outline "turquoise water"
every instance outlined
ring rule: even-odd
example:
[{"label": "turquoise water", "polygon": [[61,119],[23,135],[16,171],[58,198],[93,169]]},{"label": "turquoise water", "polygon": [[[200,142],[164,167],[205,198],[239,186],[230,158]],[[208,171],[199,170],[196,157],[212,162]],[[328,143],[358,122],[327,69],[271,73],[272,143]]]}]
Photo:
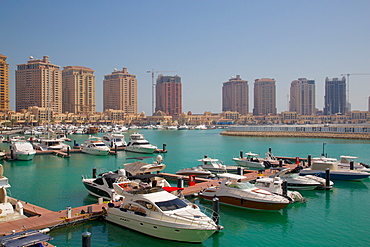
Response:
[{"label": "turquoise water", "polygon": [[[306,191],[300,192],[309,200],[304,204],[297,203],[277,212],[254,211],[225,205],[220,205],[221,220],[224,230],[214,235],[199,245],[172,242],[153,238],[103,221],[90,221],[83,224],[53,230],[49,233],[55,239],[50,242],[57,246],[81,246],[81,234],[86,231],[92,232],[92,246],[205,246],[210,247],[229,246],[368,246],[370,239],[368,228],[370,224],[370,199],[369,194],[370,178],[360,182],[335,181],[335,188],[331,191]],[[201,131],[197,130],[177,131],[155,130],[140,130],[150,142],[161,147],[164,142],[169,153],[162,154],[166,165],[165,172],[173,173],[182,168],[199,165],[197,161],[205,155],[222,160],[226,165],[234,165],[232,159],[238,156],[240,151],[257,153],[264,156],[270,146],[274,155],[307,157],[308,153],[315,157],[320,156],[325,141],[325,153],[338,159],[340,155],[360,156],[359,161],[370,164],[369,141],[326,139],[229,137],[220,135],[221,130],[211,130]],[[9,179],[12,195],[17,198],[55,211],[65,209],[68,205],[73,207],[95,203],[97,199],[89,195],[81,182],[81,175],[90,175],[93,167],[114,171],[127,162],[125,158],[142,155],[121,151],[116,155],[101,157],[84,154],[71,154],[71,158],[63,158],[51,155],[38,155],[31,161],[3,161],[5,174]],[[88,136],[69,136],[80,144]],[[211,203],[195,198],[196,203],[211,207]],[[0,144],[0,149],[8,149],[7,144]]]}]

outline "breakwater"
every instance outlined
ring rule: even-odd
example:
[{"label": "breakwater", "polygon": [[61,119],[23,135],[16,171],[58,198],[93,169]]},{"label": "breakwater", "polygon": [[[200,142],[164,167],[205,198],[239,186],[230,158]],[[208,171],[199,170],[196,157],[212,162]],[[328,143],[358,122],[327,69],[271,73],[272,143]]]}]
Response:
[{"label": "breakwater", "polygon": [[370,126],[335,126],[301,125],[293,126],[279,125],[277,126],[232,126],[227,130],[220,133],[221,135],[236,136],[263,137],[287,137],[310,138],[322,138],[345,139],[370,140]]}]

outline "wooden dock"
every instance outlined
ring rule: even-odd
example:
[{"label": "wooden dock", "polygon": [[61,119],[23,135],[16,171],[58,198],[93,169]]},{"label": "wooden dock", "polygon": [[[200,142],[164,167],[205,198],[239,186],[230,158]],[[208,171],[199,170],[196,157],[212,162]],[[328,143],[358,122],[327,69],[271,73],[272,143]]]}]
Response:
[{"label": "wooden dock", "polygon": [[[24,207],[25,214],[33,216],[28,218],[2,223],[0,225],[0,236],[11,234],[14,229],[15,232],[19,232],[30,229],[37,230],[47,228],[52,229],[63,226],[80,223],[88,220],[96,218],[104,214],[109,204],[104,203],[99,205],[98,203],[90,205],[73,208],[57,211],[53,211],[36,206],[26,202],[21,202]],[[114,204],[118,206],[121,202],[114,202]],[[72,217],[67,217],[69,215]]]}]

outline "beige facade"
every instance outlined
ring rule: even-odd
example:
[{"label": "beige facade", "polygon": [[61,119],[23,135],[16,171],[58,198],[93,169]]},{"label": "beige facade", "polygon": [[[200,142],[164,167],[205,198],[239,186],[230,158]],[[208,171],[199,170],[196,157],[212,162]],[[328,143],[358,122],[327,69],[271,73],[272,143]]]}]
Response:
[{"label": "beige facade", "polygon": [[62,72],[63,82],[62,93],[63,91],[62,100],[62,106],[63,112],[80,113],[85,114],[90,113],[94,113],[96,110],[96,97],[95,99],[96,91],[96,85],[95,81],[94,70],[86,67],[80,66],[66,66]]},{"label": "beige facade", "polygon": [[28,62],[29,63],[17,65],[16,76],[16,110],[19,111],[22,109],[28,109],[28,107],[35,106],[49,108],[55,112],[62,112],[62,74],[60,70],[60,66],[56,65],[50,63],[48,56],[44,56],[41,60],[34,60],[32,56]]},{"label": "beige facade", "polygon": [[290,93],[289,111],[296,112],[301,115],[311,115],[315,113],[315,81],[313,80],[308,80],[305,78],[300,78],[291,82]]},{"label": "beige facade", "polygon": [[8,65],[6,61],[7,57],[5,56],[0,54],[0,111],[10,110],[9,109],[9,105],[10,101],[9,96],[9,63]]},{"label": "beige facade", "polygon": [[267,114],[275,115],[277,114],[276,101],[276,87],[275,82],[277,82],[273,79],[265,78],[261,78],[263,79],[255,79],[254,86],[254,104],[253,115],[269,115]]},{"label": "beige facade", "polygon": [[223,82],[222,93],[222,111],[236,111],[244,115],[249,113],[249,90],[248,81],[240,79],[240,75],[237,75],[236,78],[232,78],[227,82]]},{"label": "beige facade", "polygon": [[112,74],[104,76],[103,87],[103,109],[106,110],[110,109],[117,110],[122,110],[126,113],[131,114],[136,114],[138,110],[138,102],[137,85],[138,81],[135,75],[128,73],[127,68],[123,68],[122,71],[113,70]]},{"label": "beige facade", "polygon": [[156,86],[156,106],[155,111],[161,111],[171,116],[179,116],[182,112],[182,86],[181,79],[178,75],[172,76],[163,76],[162,74],[158,76]]}]

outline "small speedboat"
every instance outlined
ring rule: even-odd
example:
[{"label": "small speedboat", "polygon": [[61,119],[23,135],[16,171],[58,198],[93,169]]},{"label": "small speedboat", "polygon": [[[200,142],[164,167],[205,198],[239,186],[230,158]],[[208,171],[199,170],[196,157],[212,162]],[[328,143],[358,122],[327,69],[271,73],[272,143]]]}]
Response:
[{"label": "small speedboat", "polygon": [[32,160],[36,152],[33,147],[31,143],[27,141],[23,140],[19,140],[11,142],[10,147],[10,152],[13,159],[22,160]]},{"label": "small speedboat", "polygon": [[201,167],[203,166],[195,166],[197,167],[193,167],[181,169],[176,172],[176,175],[182,175],[187,176],[194,175],[197,177],[202,177],[207,178],[212,176],[212,172],[203,168]]},{"label": "small speedboat", "polygon": [[81,146],[82,147],[81,152],[94,155],[108,155],[110,151],[110,148],[103,142],[101,138],[97,137],[90,136]]},{"label": "small speedboat", "polygon": [[215,196],[219,199],[220,203],[223,203],[231,205],[250,209],[267,210],[279,210],[284,208],[291,202],[286,197],[279,195],[273,193],[263,189],[259,188],[248,182],[242,182],[239,180],[232,180],[228,179],[220,181],[218,186],[210,187],[204,190],[200,193],[200,197],[208,200],[212,200]]},{"label": "small speedboat", "polygon": [[157,148],[158,147],[151,144],[146,140],[142,134],[136,133],[134,133],[130,135],[130,140],[126,147],[126,151],[141,153],[154,153],[156,150]]},{"label": "small speedboat", "polygon": [[182,199],[166,191],[159,187],[138,179],[131,179],[129,181],[113,184],[114,188],[117,193],[125,198],[122,204],[118,207],[110,206],[107,211],[106,220],[116,224],[156,238],[182,242],[197,243],[202,243],[214,233],[222,228],[215,223],[212,219],[200,210],[199,206]]},{"label": "small speedboat", "polygon": [[[297,190],[313,190],[319,187],[320,186],[324,186],[325,184],[325,179],[321,178],[315,179],[310,178],[312,177],[302,176],[301,176],[297,173],[289,173],[290,169],[289,168],[285,168],[271,176],[273,178],[278,177],[285,181],[287,181],[287,187],[288,189]],[[320,179],[320,181],[317,180]]]},{"label": "small speedboat", "polygon": [[251,152],[245,153],[246,156],[244,157],[243,158],[241,153],[241,157],[232,159],[236,164],[240,166],[247,167],[250,169],[266,169],[266,167],[264,163],[264,161],[259,161],[261,160],[257,157],[260,155]]},{"label": "small speedboat", "polygon": [[200,166],[204,169],[209,171],[213,173],[229,172],[230,173],[237,173],[238,169],[238,167],[236,166],[227,166],[217,159],[209,158],[211,157],[204,156],[204,158],[200,159],[198,159],[199,162],[203,162],[202,163]]},{"label": "small speedboat", "polygon": [[286,188],[285,190],[283,185],[284,181],[279,177],[272,177],[274,178],[268,177],[262,177],[256,179],[254,185],[257,187],[285,197],[288,198],[291,203],[298,202],[299,202],[303,203],[307,201],[298,191],[291,191]]},{"label": "small speedboat", "polygon": [[123,181],[126,177],[126,173],[124,169],[120,169],[114,172],[106,172],[102,173],[97,176],[96,177],[95,172],[97,170],[93,170],[93,177],[91,178],[84,176],[82,178],[82,182],[89,193],[90,194],[94,196],[99,198],[100,197],[106,200],[116,200],[121,199],[115,193],[113,187],[113,183]]}]

